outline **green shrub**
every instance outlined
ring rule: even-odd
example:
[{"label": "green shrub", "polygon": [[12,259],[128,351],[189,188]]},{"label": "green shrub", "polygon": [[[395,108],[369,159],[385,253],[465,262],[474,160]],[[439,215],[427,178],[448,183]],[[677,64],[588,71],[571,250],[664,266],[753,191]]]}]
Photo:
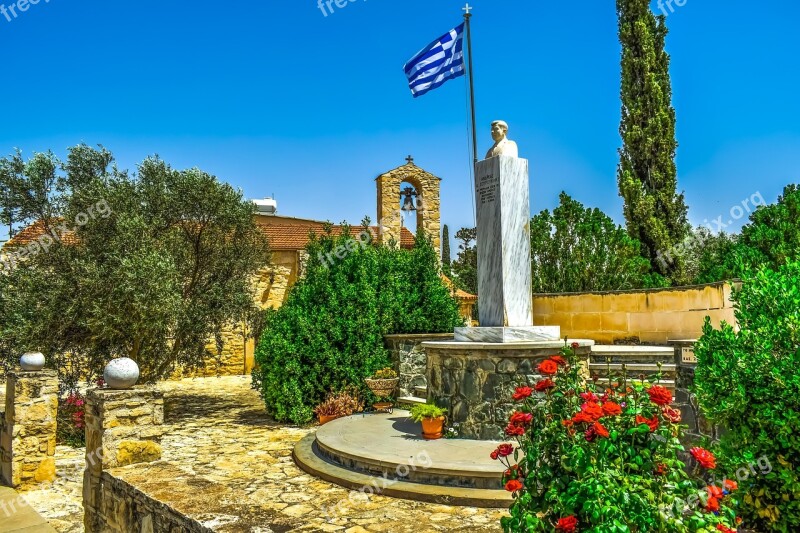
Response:
[{"label": "green shrub", "polygon": [[[505,434],[517,440],[517,445],[503,443],[490,455],[508,467],[502,482],[515,498],[508,517],[501,519],[505,533],[628,532],[665,532],[684,533],[728,531],[735,519],[729,503],[736,497],[728,495],[736,486],[729,480],[720,479],[718,484],[708,485],[697,477],[688,475],[680,454],[685,450],[679,441],[686,426],[680,426],[680,411],[671,407],[672,393],[663,386],[645,381],[628,379],[625,375],[613,378],[610,388],[585,383],[581,376],[581,366],[573,348],[565,347],[561,355],[553,356],[539,364],[536,372],[547,376],[532,387],[519,387],[512,396],[519,406],[510,417]],[[691,453],[699,462],[696,472],[711,473],[716,468],[713,455],[701,448],[692,448]]]},{"label": "green shrub", "polygon": [[416,422],[420,422],[424,419],[435,419],[444,416],[448,410],[440,408],[433,404],[419,404],[413,406],[410,411],[410,417]]},{"label": "green shrub", "polygon": [[720,443],[722,465],[731,472],[765,457],[771,466],[770,472],[763,471],[749,478],[741,487],[746,493],[740,511],[745,521],[760,531],[793,532],[800,531],[800,372],[800,262],[792,262],[775,271],[765,268],[743,284],[742,290],[734,295],[739,332],[726,323],[717,331],[706,321],[703,335],[696,347],[698,362],[695,384],[699,402],[709,419],[726,428]]},{"label": "green shrub", "polygon": [[302,423],[312,420],[313,408],[322,401],[329,390],[339,390],[349,385],[357,385],[366,391],[363,379],[390,365],[389,354],[384,344],[383,335],[394,333],[429,333],[448,332],[462,324],[457,305],[439,276],[438,257],[429,240],[418,235],[414,250],[403,250],[370,244],[367,231],[354,238],[346,226],[342,235],[333,237],[328,226],[326,236],[311,241],[307,249],[309,257],[305,276],[293,287],[285,304],[277,311],[268,315],[256,354],[257,368],[254,372],[254,384],[260,388],[268,412],[279,421]]}]

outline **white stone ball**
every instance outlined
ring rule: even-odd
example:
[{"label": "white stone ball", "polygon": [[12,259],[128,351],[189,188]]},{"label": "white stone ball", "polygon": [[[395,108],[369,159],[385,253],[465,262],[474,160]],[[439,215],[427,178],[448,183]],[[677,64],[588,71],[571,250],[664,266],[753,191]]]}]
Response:
[{"label": "white stone ball", "polygon": [[109,389],[124,390],[132,388],[139,379],[140,373],[139,368],[136,362],[129,358],[117,358],[108,363],[104,371],[104,380]]},{"label": "white stone ball", "polygon": [[43,369],[45,365],[45,356],[39,352],[27,352],[20,357],[20,365],[23,371],[39,371]]}]

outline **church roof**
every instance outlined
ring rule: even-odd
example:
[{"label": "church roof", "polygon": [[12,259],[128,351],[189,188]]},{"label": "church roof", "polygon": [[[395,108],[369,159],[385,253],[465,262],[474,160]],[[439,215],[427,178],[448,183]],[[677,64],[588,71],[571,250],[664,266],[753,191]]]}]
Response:
[{"label": "church roof", "polygon": [[[311,233],[320,236],[324,235],[324,223],[311,221],[306,224],[265,224],[259,221],[258,225],[268,238],[272,250],[303,250],[309,242]],[[414,235],[406,228],[401,228],[401,248],[414,248]],[[342,235],[343,225],[333,225],[331,231],[334,236]],[[379,230],[377,226],[370,226],[370,230],[373,240],[377,239]],[[355,237],[362,231],[361,226],[352,226],[350,230]]]},{"label": "church roof", "polygon": [[[27,246],[41,237],[47,234],[47,228],[43,220],[38,220],[20,231],[2,246],[7,249]],[[75,244],[78,242],[74,232],[70,231],[63,233],[59,231],[57,234],[63,243],[69,245]],[[52,230],[62,222],[62,219],[56,219],[51,225]]]}]

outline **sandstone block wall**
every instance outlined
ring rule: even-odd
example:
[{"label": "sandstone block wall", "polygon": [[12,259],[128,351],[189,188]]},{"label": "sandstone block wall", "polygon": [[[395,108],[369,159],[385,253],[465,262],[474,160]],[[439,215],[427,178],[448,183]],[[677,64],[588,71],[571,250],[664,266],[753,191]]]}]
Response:
[{"label": "sandstone block wall", "polygon": [[[151,387],[137,387],[131,390],[120,391],[103,389],[91,389],[87,394],[85,422],[86,426],[86,465],[83,490],[85,515],[84,524],[87,533],[114,531],[130,531],[120,527],[127,522],[121,519],[127,511],[122,501],[116,502],[105,497],[114,493],[114,489],[103,485],[107,478],[102,474],[109,469],[160,460],[162,451],[160,442],[164,432],[164,404],[163,393]],[[171,531],[168,529],[151,529],[151,531]]]},{"label": "sandstone block wall", "polygon": [[10,372],[7,376],[4,414],[0,434],[0,472],[5,483],[16,488],[28,488],[38,484],[51,482],[56,478],[55,463],[56,432],[58,401],[58,379],[55,371],[46,370],[38,372]]},{"label": "sandstone block wall", "polygon": [[726,282],[706,285],[659,290],[646,290],[569,294],[533,294],[534,325],[561,326],[562,335],[574,338],[590,338],[601,344],[613,344],[617,342],[630,340],[651,344],[665,344],[670,340],[699,338],[705,317],[710,316],[715,327],[724,320],[731,324],[735,323],[734,309],[730,298],[734,286]]}]

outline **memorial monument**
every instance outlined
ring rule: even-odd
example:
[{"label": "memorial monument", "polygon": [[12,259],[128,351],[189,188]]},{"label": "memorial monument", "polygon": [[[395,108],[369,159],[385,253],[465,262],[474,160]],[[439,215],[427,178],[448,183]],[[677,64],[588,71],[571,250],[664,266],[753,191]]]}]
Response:
[{"label": "memorial monument", "polygon": [[[472,439],[503,439],[509,413],[515,408],[511,396],[517,386],[532,385],[539,380],[536,368],[541,361],[560,352],[564,345],[559,326],[534,326],[532,312],[530,231],[530,193],[528,160],[519,157],[517,145],[508,138],[509,125],[501,120],[491,124],[494,143],[485,160],[477,162],[475,168],[475,194],[477,221],[479,327],[456,328],[454,342],[426,342],[422,344],[427,355],[428,400],[449,409],[449,424],[458,423],[461,437]],[[593,341],[569,340],[578,343],[577,353],[588,357]]]}]

